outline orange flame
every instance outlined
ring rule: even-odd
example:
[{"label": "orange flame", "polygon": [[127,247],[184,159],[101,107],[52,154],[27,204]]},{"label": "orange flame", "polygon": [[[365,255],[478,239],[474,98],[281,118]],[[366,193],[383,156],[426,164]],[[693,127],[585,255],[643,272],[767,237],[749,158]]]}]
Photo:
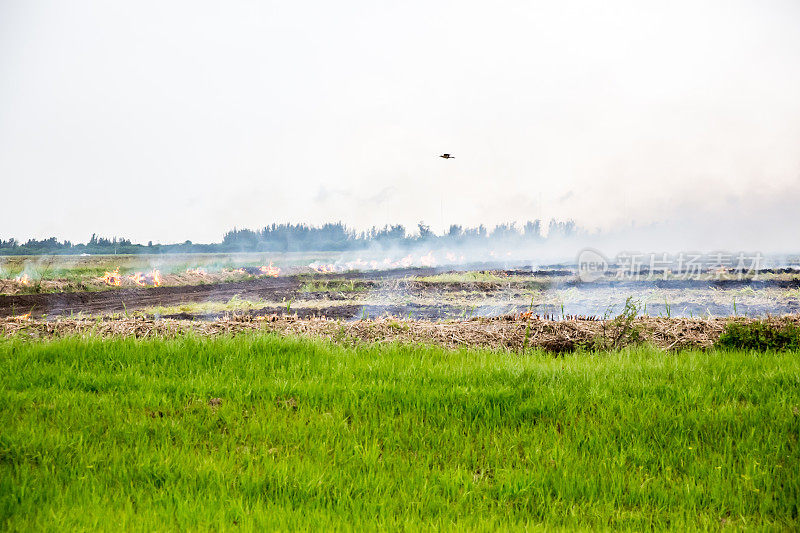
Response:
[{"label": "orange flame", "polygon": [[128,276],[128,279],[132,281],[136,284],[140,286],[145,286],[145,278],[141,272],[136,272],[136,273]]},{"label": "orange flame", "polygon": [[268,266],[261,266],[259,269],[263,274],[269,277],[278,277],[280,273],[280,268],[273,266],[272,262],[271,260]]},{"label": "orange flame", "polygon": [[104,275],[99,279],[110,286],[120,286],[124,280],[128,280],[138,286],[146,287],[148,283],[152,282],[153,286],[157,287],[161,285],[162,280],[160,272],[156,269],[153,269],[149,274],[144,274],[141,272],[137,272],[126,276],[122,276],[119,271],[119,267],[112,271],[106,271]]},{"label": "orange flame", "polygon": [[206,275],[206,271],[202,268],[198,267],[199,268],[191,269],[187,269],[186,272],[190,274],[201,275]]},{"label": "orange flame", "polygon": [[430,251],[425,255],[420,258],[420,264],[425,267],[436,267],[436,260],[434,256],[432,251]]},{"label": "orange flame", "polygon": [[119,268],[117,268],[112,272],[106,271],[104,275],[101,279],[103,281],[107,284],[111,286],[120,286],[121,282],[122,282],[122,278],[119,272]]},{"label": "orange flame", "polygon": [[26,286],[30,285],[30,279],[27,274],[23,274],[20,276],[15,278],[15,281],[21,283],[21,284]]},{"label": "orange flame", "polygon": [[31,318],[31,314],[30,312],[24,315],[18,315],[10,317],[10,320],[15,321],[19,321],[30,320]]}]

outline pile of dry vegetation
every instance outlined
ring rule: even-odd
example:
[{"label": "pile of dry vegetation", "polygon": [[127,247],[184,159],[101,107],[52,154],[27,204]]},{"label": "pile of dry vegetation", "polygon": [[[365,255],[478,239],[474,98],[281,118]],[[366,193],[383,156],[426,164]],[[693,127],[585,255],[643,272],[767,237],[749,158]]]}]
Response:
[{"label": "pile of dry vegetation", "polygon": [[[14,317],[0,320],[0,334],[6,337],[47,338],[73,335],[152,337],[162,338],[190,334],[214,336],[257,331],[265,331],[292,336],[313,336],[341,342],[361,342],[378,343],[393,342],[434,344],[451,348],[474,347],[515,350],[537,347],[556,352],[572,351],[578,348],[597,349],[620,347],[645,342],[666,349],[711,347],[729,323],[747,324],[756,321],[745,318],[675,318],[622,316],[609,320],[590,320],[578,319],[555,321],[522,315],[437,322],[384,318],[346,322],[321,318],[302,319],[291,316],[256,317],[236,315],[213,321],[201,321],[142,318],[88,318],[47,320],[24,317]],[[800,326],[800,315],[789,315],[757,321],[769,327]]]}]

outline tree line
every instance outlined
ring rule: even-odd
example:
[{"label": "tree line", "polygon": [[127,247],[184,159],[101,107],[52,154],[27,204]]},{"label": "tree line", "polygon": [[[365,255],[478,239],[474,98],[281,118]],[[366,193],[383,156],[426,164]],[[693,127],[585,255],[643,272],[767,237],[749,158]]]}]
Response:
[{"label": "tree line", "polygon": [[373,248],[411,248],[423,245],[444,247],[509,245],[528,243],[539,243],[549,240],[570,238],[578,234],[579,230],[574,221],[550,220],[545,237],[541,220],[535,220],[518,227],[515,223],[497,225],[490,230],[486,226],[466,227],[453,224],[441,235],[436,235],[426,223],[420,222],[414,232],[409,232],[404,225],[388,225],[380,228],[373,227],[365,231],[356,231],[339,222],[316,226],[305,224],[273,224],[256,230],[235,228],[225,233],[221,242],[205,244],[188,241],[170,244],[138,244],[124,238],[106,238],[93,234],[88,243],[73,243],[69,240],[59,241],[54,237],[42,240],[30,239],[23,243],[13,238],[6,240],[0,239],[0,255],[47,255],[177,253],[281,252],[298,251],[343,251]]}]

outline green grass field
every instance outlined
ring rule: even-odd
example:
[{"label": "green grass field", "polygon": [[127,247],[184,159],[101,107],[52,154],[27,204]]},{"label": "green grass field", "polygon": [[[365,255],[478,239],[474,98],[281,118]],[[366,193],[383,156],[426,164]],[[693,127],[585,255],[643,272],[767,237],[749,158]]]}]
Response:
[{"label": "green grass field", "polygon": [[577,353],[565,356],[478,351],[452,351],[422,346],[338,346],[319,341],[284,339],[264,334],[212,339],[0,341],[0,530],[322,529],[375,529],[394,528],[489,529],[525,526],[596,529],[714,529],[726,526],[797,530],[800,499],[800,353],[696,352],[666,353],[647,348],[595,354]]}]

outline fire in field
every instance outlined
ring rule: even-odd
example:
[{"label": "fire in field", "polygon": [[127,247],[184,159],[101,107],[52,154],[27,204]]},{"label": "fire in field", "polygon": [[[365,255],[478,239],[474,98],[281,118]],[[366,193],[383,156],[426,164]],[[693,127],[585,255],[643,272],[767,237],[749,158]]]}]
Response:
[{"label": "fire in field", "polygon": [[0,2],[0,391],[0,531],[281,531],[800,530],[800,157],[800,4],[797,0],[497,2],[188,2],[28,2]]}]

